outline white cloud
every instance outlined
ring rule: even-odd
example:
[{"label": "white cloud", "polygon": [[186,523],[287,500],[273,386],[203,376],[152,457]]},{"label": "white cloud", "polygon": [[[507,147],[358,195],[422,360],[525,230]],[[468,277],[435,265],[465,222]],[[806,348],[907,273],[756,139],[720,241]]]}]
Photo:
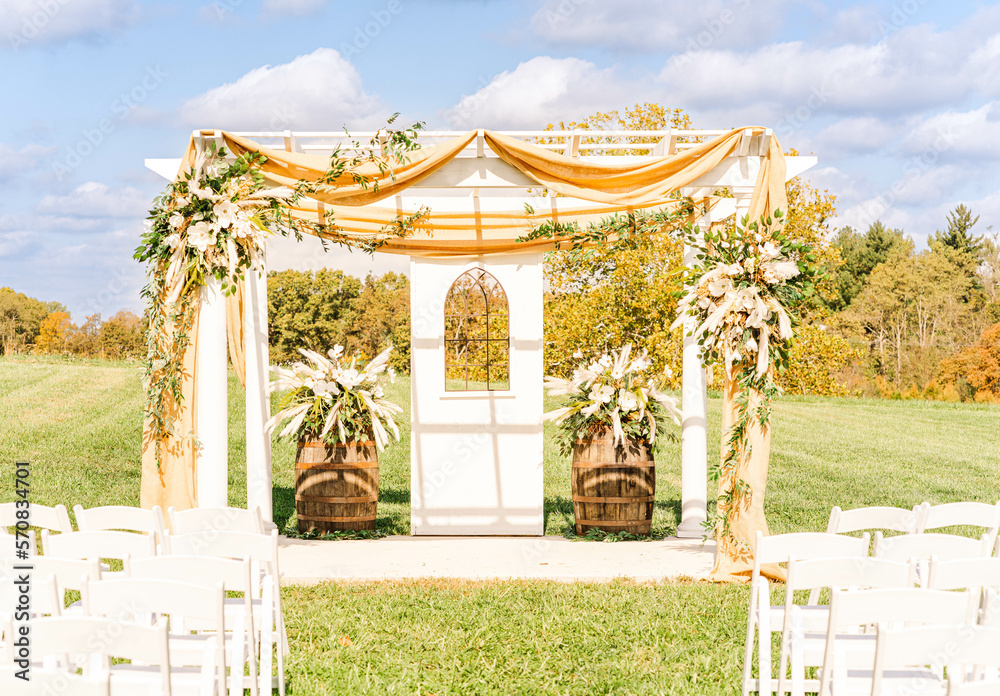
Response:
[{"label": "white cloud", "polygon": [[113,189],[102,183],[96,182],[88,182],[79,186],[68,195],[59,196],[50,194],[43,197],[36,207],[37,212],[49,215],[91,218],[110,218],[114,219],[144,217],[151,205],[151,200],[148,195],[132,187]]},{"label": "white cloud", "polygon": [[679,51],[754,45],[775,35],[780,29],[781,8],[790,0],[704,0],[694,3],[684,0],[619,0],[613,3],[594,0],[547,0],[529,21],[532,34],[554,43],[590,47],[597,46],[626,50]]},{"label": "white cloud", "polygon": [[260,7],[260,12],[263,17],[270,18],[295,17],[306,16],[316,14],[325,9],[327,5],[327,0],[263,0]]},{"label": "white cloud", "polygon": [[950,160],[958,158],[995,161],[1000,155],[1000,102],[994,101],[973,110],[961,112],[951,110],[931,116],[914,128],[903,141],[902,150],[906,155],[918,155],[924,153],[938,153],[941,159]]},{"label": "white cloud", "polygon": [[4,143],[0,143],[0,180],[6,180],[24,176],[25,173],[35,168],[41,159],[57,152],[57,148],[35,145],[28,145],[19,149]]},{"label": "white cloud", "polygon": [[506,71],[498,75],[474,94],[463,96],[458,104],[444,112],[444,116],[454,127],[467,128],[476,127],[518,129],[540,129],[549,123],[582,117],[598,110],[621,107],[642,96],[637,86],[630,86],[619,76],[614,68],[600,69],[591,62],[575,58],[559,59],[541,56],[520,64],[512,71]]},{"label": "white cloud", "polygon": [[378,98],[367,93],[356,69],[335,50],[321,47],[310,54],[299,56],[289,63],[254,69],[233,82],[212,89],[185,102],[180,109],[180,117],[186,123],[196,127],[235,130],[282,130],[286,129],[339,131],[345,125],[351,128],[377,127],[389,113]]},{"label": "white cloud", "polygon": [[139,6],[135,0],[51,0],[47,2],[36,0],[3,0],[0,4],[0,33],[6,37],[8,46],[17,49],[35,42],[44,43],[57,43],[77,38],[86,38],[116,33],[130,27],[139,17]]},{"label": "white cloud", "polygon": [[839,120],[824,129],[811,139],[816,149],[825,153],[849,154],[869,153],[884,150],[899,137],[900,130],[897,124],[888,120],[869,117],[859,117]]}]

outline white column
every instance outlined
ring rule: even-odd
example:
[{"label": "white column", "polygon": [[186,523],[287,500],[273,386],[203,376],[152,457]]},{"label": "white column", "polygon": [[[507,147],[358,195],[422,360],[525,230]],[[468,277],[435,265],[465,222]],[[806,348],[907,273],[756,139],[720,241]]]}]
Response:
[{"label": "white column", "polygon": [[[699,538],[707,534],[703,524],[707,519],[707,399],[706,372],[699,355],[699,347],[696,338],[685,335],[683,339],[682,368],[682,409],[683,413],[681,442],[682,456],[682,472],[681,491],[682,501],[681,520],[678,526],[677,536],[683,538]],[[696,250],[688,245],[685,249],[684,261],[686,266],[693,264]],[[699,222],[704,230],[711,222],[710,213]]]},{"label": "white column", "polygon": [[198,342],[197,363],[198,378],[197,401],[197,434],[200,445],[197,457],[197,498],[199,507],[222,507],[228,505],[228,445],[226,304],[219,279],[210,278],[200,292],[200,312],[197,336]]},{"label": "white column", "polygon": [[246,437],[247,509],[259,507],[265,523],[273,521],[271,443],[270,438],[264,431],[264,425],[270,417],[270,400],[268,392],[269,372],[267,284],[266,269],[250,268],[245,275],[244,310],[244,328],[246,380]]}]

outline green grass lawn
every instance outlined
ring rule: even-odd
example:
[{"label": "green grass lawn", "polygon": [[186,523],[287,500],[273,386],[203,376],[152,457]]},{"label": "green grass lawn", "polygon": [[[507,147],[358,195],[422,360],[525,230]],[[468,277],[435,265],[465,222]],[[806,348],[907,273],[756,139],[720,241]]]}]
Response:
[{"label": "green grass lawn", "polygon": [[[293,653],[288,670],[293,694],[732,694],[738,689],[746,611],[746,587],[677,582],[657,584],[559,584],[539,582],[436,582],[345,583],[283,590]],[[767,512],[773,532],[823,530],[832,505],[848,508],[877,504],[909,507],[924,500],[937,503],[959,500],[996,501],[1000,496],[1000,477],[995,453],[1000,449],[1000,406],[783,396],[775,406]],[[12,500],[14,460],[32,461],[32,500],[42,504],[138,504],[142,398],[139,364],[50,358],[0,357],[0,491],[0,500]],[[402,441],[380,455],[382,494],[377,525],[389,534],[409,533],[409,430],[404,424]],[[563,534],[571,527],[570,464],[547,438],[545,454],[546,533]],[[657,499],[653,532],[670,535],[676,528],[680,506],[679,443],[668,443],[657,455]],[[237,379],[230,376],[230,504],[245,505],[244,404]],[[274,514],[279,525],[294,525],[294,443],[274,442]],[[709,443],[719,443],[719,398],[709,397]],[[403,376],[389,391],[405,409],[409,400],[409,380]]]}]

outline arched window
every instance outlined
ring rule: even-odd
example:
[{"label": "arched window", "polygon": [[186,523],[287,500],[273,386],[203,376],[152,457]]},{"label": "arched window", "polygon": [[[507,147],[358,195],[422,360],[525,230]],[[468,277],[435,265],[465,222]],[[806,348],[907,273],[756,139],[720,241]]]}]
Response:
[{"label": "arched window", "polygon": [[446,391],[509,390],[510,384],[509,314],[507,296],[499,282],[486,270],[475,268],[462,274],[450,288],[445,301],[445,369]]}]

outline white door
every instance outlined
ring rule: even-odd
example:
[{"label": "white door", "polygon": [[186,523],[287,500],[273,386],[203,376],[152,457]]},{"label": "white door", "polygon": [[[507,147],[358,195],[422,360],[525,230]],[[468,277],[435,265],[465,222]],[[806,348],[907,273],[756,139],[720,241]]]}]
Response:
[{"label": "white door", "polygon": [[412,323],[411,396],[411,528],[413,535],[541,535],[543,531],[542,408],[543,340],[542,305],[543,274],[540,253],[484,257],[476,260],[411,258],[411,319]]}]

